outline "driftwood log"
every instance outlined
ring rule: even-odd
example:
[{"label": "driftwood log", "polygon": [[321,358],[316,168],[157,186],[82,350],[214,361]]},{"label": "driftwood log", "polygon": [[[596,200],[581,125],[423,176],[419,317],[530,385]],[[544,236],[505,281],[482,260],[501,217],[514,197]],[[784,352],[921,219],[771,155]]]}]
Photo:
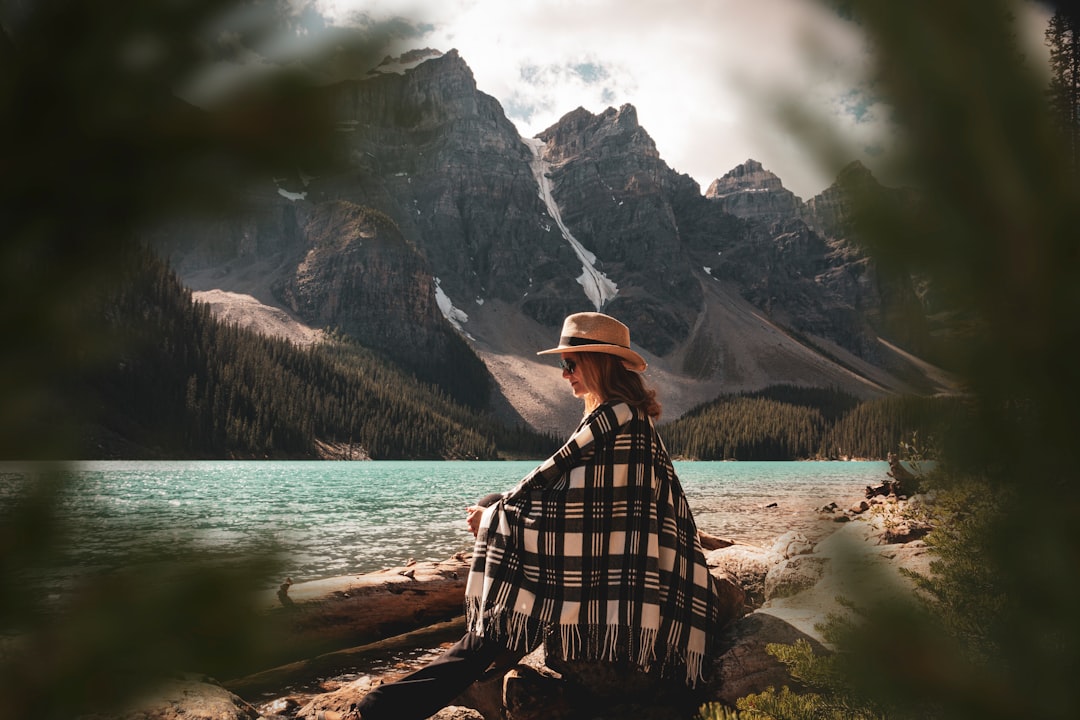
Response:
[{"label": "driftwood log", "polygon": [[[282,658],[278,662],[291,662],[323,653],[364,645],[458,617],[463,613],[465,588],[471,555],[459,553],[453,557],[440,562],[419,562],[375,572],[299,583],[286,579],[275,592],[267,594],[262,606],[282,643],[298,648],[292,657]],[[731,545],[731,541],[699,532],[700,542],[706,551]]]},{"label": "driftwood log", "polygon": [[463,615],[451,620],[424,627],[399,635],[365,645],[340,650],[282,665],[223,682],[222,685],[230,691],[244,698],[258,698],[285,688],[307,684],[317,679],[331,677],[342,672],[343,668],[358,667],[394,654],[407,652],[416,648],[433,648],[455,642],[465,633],[465,620]]},{"label": "driftwood log", "polygon": [[464,593],[469,564],[469,555],[459,554],[442,562],[418,562],[370,573],[297,583],[286,580],[277,591],[267,593],[262,608],[270,625],[278,652],[268,659],[270,666],[296,662],[343,649],[362,646],[461,616],[464,608]]}]

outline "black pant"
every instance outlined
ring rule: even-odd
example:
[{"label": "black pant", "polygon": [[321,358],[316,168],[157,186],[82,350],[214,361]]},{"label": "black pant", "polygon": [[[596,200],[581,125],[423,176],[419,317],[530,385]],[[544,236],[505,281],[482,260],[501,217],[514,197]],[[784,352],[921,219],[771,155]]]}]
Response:
[{"label": "black pant", "polygon": [[355,706],[364,720],[424,720],[444,707],[482,676],[496,658],[500,659],[500,663],[515,662],[539,644],[538,640],[529,642],[530,647],[507,657],[500,657],[508,652],[504,644],[469,632],[457,643],[429,664],[393,682],[381,685],[370,692]]}]

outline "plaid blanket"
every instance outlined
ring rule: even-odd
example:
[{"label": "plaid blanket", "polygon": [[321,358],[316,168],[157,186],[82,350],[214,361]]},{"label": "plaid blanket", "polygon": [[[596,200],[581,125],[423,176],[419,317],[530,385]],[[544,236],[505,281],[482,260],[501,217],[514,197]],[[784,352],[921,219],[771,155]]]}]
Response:
[{"label": "plaid blanket", "polygon": [[701,675],[708,642],[717,627],[718,609],[713,577],[709,576],[693,519],[672,463],[649,417],[623,403],[603,405],[586,418],[565,445],[483,512],[466,589],[467,622],[470,631],[501,638],[511,648],[528,642],[529,629],[539,627],[555,637],[563,658],[631,661],[644,670],[685,666],[687,683],[693,686]]}]

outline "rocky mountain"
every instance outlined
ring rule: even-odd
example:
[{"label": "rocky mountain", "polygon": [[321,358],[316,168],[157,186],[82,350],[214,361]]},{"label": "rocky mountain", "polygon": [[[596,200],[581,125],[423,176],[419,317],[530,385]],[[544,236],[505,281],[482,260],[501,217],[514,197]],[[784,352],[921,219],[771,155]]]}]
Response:
[{"label": "rocky mountain", "polygon": [[711,183],[705,194],[706,198],[715,202],[726,212],[748,219],[779,220],[799,215],[804,207],[801,200],[790,191],[783,187],[781,179],[766,169],[758,162],[751,159]]},{"label": "rocky mountain", "polygon": [[538,429],[563,433],[580,411],[552,364],[534,353],[556,341],[562,317],[578,310],[603,310],[625,321],[639,350],[651,361],[648,377],[660,390],[669,419],[720,393],[754,389],[775,383],[838,387],[863,397],[892,392],[935,393],[945,385],[942,376],[900,348],[918,349],[918,322],[896,334],[890,322],[920,308],[909,278],[884,278],[845,236],[845,196],[841,184],[804,203],[752,159],[713,182],[704,195],[696,181],[667,167],[630,104],[595,114],[578,107],[534,138],[521,138],[495,99],[480,91],[464,59],[456,52],[422,51],[386,62],[366,77],[327,88],[327,101],[338,117],[337,150],[342,171],[318,177],[284,172],[252,198],[252,211],[243,218],[164,231],[153,240],[192,289],[248,293],[265,304],[279,306],[310,326],[338,328],[474,404],[482,403],[488,376],[492,381],[491,406],[509,418],[523,419]]}]

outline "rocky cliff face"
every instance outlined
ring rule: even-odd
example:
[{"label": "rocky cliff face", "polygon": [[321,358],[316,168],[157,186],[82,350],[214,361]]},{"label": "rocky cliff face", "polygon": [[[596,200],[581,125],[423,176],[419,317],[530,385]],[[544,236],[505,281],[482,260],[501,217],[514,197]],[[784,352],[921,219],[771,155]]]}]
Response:
[{"label": "rocky cliff face", "polygon": [[273,285],[274,294],[289,310],[316,327],[332,328],[354,338],[363,338],[366,345],[394,359],[400,364],[446,387],[461,399],[480,406],[487,402],[488,383],[482,365],[472,356],[460,335],[449,326],[438,307],[435,278],[418,250],[402,236],[396,224],[383,213],[341,200],[321,203],[314,208],[302,230],[303,252],[292,272],[282,273]]},{"label": "rocky cliff face", "polygon": [[891,360],[876,340],[882,334],[917,352],[925,346],[927,332],[922,304],[911,278],[898,273],[886,274],[860,249],[852,220],[855,193],[873,193],[892,202],[913,202],[906,192],[882,187],[862,163],[854,162],[842,170],[833,184],[805,203],[783,186],[779,178],[751,159],[712,183],[705,197],[730,214],[746,219],[759,240],[736,247],[725,263],[727,274],[744,278],[744,293],[753,303],[790,329],[830,339],[866,360],[891,368]]},{"label": "rocky cliff face", "polygon": [[802,201],[783,186],[779,177],[767,170],[757,161],[751,159],[712,182],[704,196],[717,203],[723,211],[744,218],[770,220],[777,220],[798,216],[802,207]]},{"label": "rocky cliff face", "polygon": [[[691,263],[680,236],[673,197],[698,186],[686,177],[680,177],[663,163],[648,133],[639,125],[635,109],[628,105],[596,115],[579,108],[539,135],[545,144],[541,153],[549,163],[553,194],[565,222],[577,240],[599,258],[600,267],[620,288],[603,310],[622,318],[635,329],[637,341],[656,355],[665,355],[686,340],[703,300],[699,283],[688,270]],[[580,303],[562,306],[554,317],[541,318],[553,322],[568,311],[588,309]]]},{"label": "rocky cliff face", "polygon": [[[364,78],[326,89],[338,121],[337,150],[341,173],[317,177],[284,174],[253,199],[254,212],[233,221],[172,230],[157,241],[183,276],[199,276],[205,290],[208,267],[224,286],[256,275],[265,281],[264,301],[280,304],[311,325],[338,327],[366,345],[390,353],[429,379],[446,382],[447,369],[463,364],[465,342],[483,357],[505,399],[523,384],[555,382],[533,354],[556,338],[562,318],[572,311],[603,310],[629,324],[635,343],[651,362],[655,382],[669,387],[669,417],[722,391],[751,389],[774,382],[835,385],[862,395],[930,387],[897,378],[895,359],[877,340],[895,310],[918,305],[909,283],[886,281],[846,237],[847,200],[841,184],[804,203],[752,159],[713,182],[704,196],[695,181],[668,168],[629,104],[594,114],[579,107],[533,139],[522,139],[494,99],[479,90],[465,61],[453,51],[421,53],[396,69],[388,64]],[[510,399],[517,412],[538,427],[560,429],[546,421],[562,402],[542,389],[531,410]]]},{"label": "rocky cliff face", "polygon": [[494,99],[478,91],[470,70],[454,51],[403,74],[385,74],[335,87],[334,96],[341,128],[341,152],[350,169],[344,176],[319,179],[313,201],[342,198],[379,209],[389,215],[438,273],[445,293],[458,304],[494,297],[516,302],[532,283],[543,286],[558,274],[529,271],[555,258],[558,251],[543,222],[544,210],[529,168],[531,154]]},{"label": "rocky cliff face", "polygon": [[840,240],[850,237],[853,231],[850,225],[854,199],[853,194],[857,192],[880,192],[884,191],[866,167],[856,161],[842,169],[834,183],[799,207],[794,212],[823,235],[832,239]]}]

